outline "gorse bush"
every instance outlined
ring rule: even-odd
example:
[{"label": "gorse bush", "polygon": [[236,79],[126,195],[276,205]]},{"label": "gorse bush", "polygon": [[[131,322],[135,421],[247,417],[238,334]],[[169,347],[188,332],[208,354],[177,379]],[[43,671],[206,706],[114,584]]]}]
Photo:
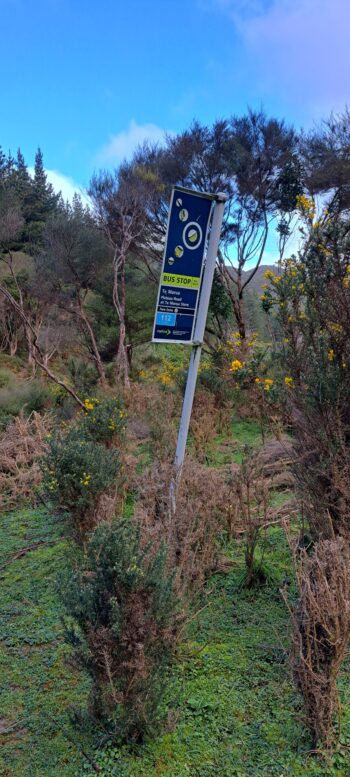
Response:
[{"label": "gorse bush", "polygon": [[98,442],[102,442],[108,445],[112,440],[115,441],[119,438],[122,439],[125,431],[125,412],[119,399],[113,398],[102,400],[94,397],[85,399],[84,403],[85,407],[85,417],[81,423],[83,430]]},{"label": "gorse bush", "polygon": [[97,521],[109,518],[113,515],[118,491],[123,481],[121,455],[121,445],[125,429],[125,421],[124,412],[118,399],[109,399],[103,400],[86,398],[84,404],[86,409],[76,425],[64,430],[59,430],[48,437],[48,451],[43,462],[43,483],[44,489],[55,503],[71,512],[83,532]]},{"label": "gorse bush", "polygon": [[107,491],[116,489],[119,479],[119,455],[116,449],[108,449],[102,444],[96,442],[83,427],[72,427],[65,434],[57,430],[48,440],[48,450],[43,463],[43,481],[44,489],[55,503],[69,510],[76,516],[80,516],[79,521],[83,522],[85,514],[92,511],[101,495]]},{"label": "gorse bush", "polygon": [[139,528],[127,521],[99,525],[91,536],[82,568],[67,577],[63,583],[62,596],[69,615],[73,617],[76,625],[66,623],[66,638],[73,647],[76,662],[89,673],[93,681],[90,710],[91,717],[99,719],[108,735],[117,741],[138,742],[155,733],[159,728],[164,712],[163,698],[179,615],[179,603],[173,589],[173,577],[166,569],[166,553],[164,547],[151,555],[149,546],[141,548]]},{"label": "gorse bush", "polygon": [[322,537],[332,538],[333,534],[349,534],[350,494],[349,482],[350,466],[350,383],[349,379],[350,361],[350,223],[342,214],[324,212],[316,221],[314,204],[304,196],[299,203],[305,222],[305,245],[299,256],[286,260],[279,277],[271,273],[270,286],[265,292],[263,302],[266,309],[275,310],[283,335],[280,350],[280,360],[284,367],[285,402],[289,412],[289,419],[297,440],[297,453],[301,463],[296,472],[298,489],[315,539]]}]

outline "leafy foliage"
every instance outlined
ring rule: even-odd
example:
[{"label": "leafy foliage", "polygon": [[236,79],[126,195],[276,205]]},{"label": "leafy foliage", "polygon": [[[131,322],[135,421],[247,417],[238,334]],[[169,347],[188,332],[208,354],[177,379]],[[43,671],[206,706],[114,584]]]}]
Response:
[{"label": "leafy foliage", "polygon": [[83,523],[85,513],[94,508],[101,494],[115,488],[118,482],[119,464],[119,456],[116,448],[108,449],[102,444],[97,442],[82,426],[70,428],[65,434],[60,431],[54,432],[49,440],[48,450],[43,463],[43,486],[54,503],[69,510]]},{"label": "leafy foliage", "polygon": [[67,628],[67,640],[73,645],[77,662],[89,672],[93,681],[91,704],[92,715],[100,719],[106,731],[115,738],[132,742],[139,742],[159,729],[161,718],[161,703],[173,646],[174,632],[179,605],[173,590],[173,578],[166,570],[166,548],[151,556],[149,547],[142,549],[140,541],[140,529],[126,520],[98,526],[90,538],[82,569],[67,576],[62,593],[67,610],[79,625],[79,631],[73,626]]},{"label": "leafy foliage", "polygon": [[86,410],[85,418],[81,421],[81,427],[91,438],[97,442],[108,444],[113,440],[115,441],[124,438],[126,415],[121,402],[118,398],[113,398],[100,400],[94,397],[90,399],[88,397],[84,402]]},{"label": "leafy foliage", "polygon": [[348,534],[350,498],[348,479],[350,464],[349,436],[350,424],[350,385],[349,380],[350,358],[350,257],[349,220],[342,215],[325,211],[317,218],[314,201],[304,196],[299,198],[299,205],[304,221],[305,245],[298,257],[292,257],[284,263],[282,274],[277,276],[272,273],[270,288],[263,293],[263,304],[270,309],[276,309],[283,337],[280,343],[280,359],[284,368],[285,400],[289,409],[289,418],[296,436],[302,464],[297,470],[298,487],[315,537],[332,537],[333,532]]}]

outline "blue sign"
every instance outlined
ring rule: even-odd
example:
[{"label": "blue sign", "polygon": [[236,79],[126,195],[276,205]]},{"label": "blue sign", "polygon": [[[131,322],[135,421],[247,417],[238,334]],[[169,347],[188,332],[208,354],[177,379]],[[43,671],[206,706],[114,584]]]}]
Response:
[{"label": "blue sign", "polygon": [[172,192],[168,222],[166,243],[159,289],[152,340],[158,343],[164,341],[192,344],[197,309],[199,300],[204,257],[206,246],[214,196],[177,187]]}]

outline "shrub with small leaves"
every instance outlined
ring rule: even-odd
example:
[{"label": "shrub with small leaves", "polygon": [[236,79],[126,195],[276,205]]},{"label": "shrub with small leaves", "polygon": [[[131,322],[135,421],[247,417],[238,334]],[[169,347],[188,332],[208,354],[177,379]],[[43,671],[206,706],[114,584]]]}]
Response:
[{"label": "shrub with small leaves", "polygon": [[68,574],[62,585],[62,596],[70,618],[66,624],[66,639],[73,646],[76,663],[88,672],[93,680],[90,711],[92,718],[99,719],[109,736],[120,742],[139,742],[157,731],[164,716],[163,699],[168,667],[171,660],[175,632],[179,619],[179,601],[174,592],[173,577],[166,568],[166,553],[164,547],[152,555],[149,546],[142,548],[140,541],[141,529],[128,521],[116,521],[111,524],[100,524],[91,536],[82,567],[78,571]]},{"label": "shrub with small leaves", "polygon": [[283,389],[285,407],[296,442],[296,484],[314,539],[331,538],[336,534],[350,535],[350,490],[349,486],[350,458],[350,383],[349,379],[350,359],[350,218],[337,212],[335,198],[333,210],[324,210],[317,219],[313,202],[302,196],[298,201],[304,221],[304,242],[297,256],[293,256],[283,261],[279,276],[269,273],[270,284],[262,299],[266,309],[273,311],[280,326],[281,338],[276,344],[276,355],[284,372]]},{"label": "shrub with small leaves", "polygon": [[110,398],[102,400],[94,397],[85,399],[84,403],[85,407],[85,417],[82,422],[82,427],[95,441],[109,444],[112,440],[116,441],[124,438],[126,415],[121,402],[118,398]]},{"label": "shrub with small leaves", "polygon": [[101,494],[116,488],[119,477],[119,456],[116,449],[108,449],[102,444],[96,442],[82,427],[72,427],[65,433],[58,431],[48,439],[48,450],[43,463],[43,481],[44,489],[55,503],[69,510],[74,514],[80,514],[82,518],[87,511],[95,506]]}]

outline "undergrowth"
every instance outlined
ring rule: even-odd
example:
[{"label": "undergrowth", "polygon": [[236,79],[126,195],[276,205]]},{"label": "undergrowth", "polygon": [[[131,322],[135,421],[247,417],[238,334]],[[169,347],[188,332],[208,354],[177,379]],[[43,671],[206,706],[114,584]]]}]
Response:
[{"label": "undergrowth", "polygon": [[[88,695],[89,683],[84,674],[79,674],[66,664],[68,655],[63,643],[60,606],[56,589],[57,572],[65,565],[69,544],[63,537],[62,518],[58,521],[43,510],[28,510],[5,516],[0,525],[2,578],[0,664],[1,686],[0,773],[9,777],[89,777],[96,774],[83,755],[82,748],[101,768],[101,777],[236,777],[335,777],[349,777],[350,713],[346,707],[350,665],[346,665],[340,681],[342,716],[340,743],[331,761],[325,762],[309,755],[310,741],[301,720],[301,701],[296,694],[288,671],[286,652],[289,643],[288,614],[280,596],[279,587],[288,585],[294,597],[289,551],[282,531],[274,526],[267,534],[264,558],[274,570],[275,582],[253,591],[239,590],[239,583],[244,567],[243,549],[234,543],[229,552],[233,565],[231,572],[210,581],[211,595],[204,597],[202,610],[182,648],[163,700],[165,713],[169,700],[178,699],[172,722],[167,732],[132,755],[112,747],[96,753],[93,748],[96,743],[89,732],[77,734],[70,723],[69,708],[83,704]],[[35,543],[43,543],[19,557],[14,556]]]}]

